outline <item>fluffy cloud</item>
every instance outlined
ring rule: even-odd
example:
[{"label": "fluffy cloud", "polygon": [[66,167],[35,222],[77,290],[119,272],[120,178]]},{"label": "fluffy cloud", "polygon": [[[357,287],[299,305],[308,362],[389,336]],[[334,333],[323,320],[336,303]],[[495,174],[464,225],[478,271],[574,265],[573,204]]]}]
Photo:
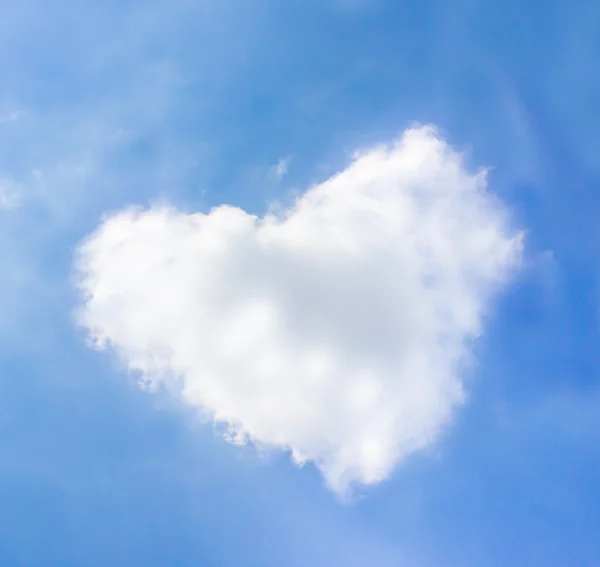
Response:
[{"label": "fluffy cloud", "polygon": [[482,332],[482,320],[494,295],[506,284],[521,258],[522,237],[512,230],[503,205],[487,192],[485,172],[469,173],[458,154],[428,127],[408,129],[397,142],[358,154],[346,170],[305,192],[286,212],[258,217],[231,206],[221,206],[205,214],[186,214],[166,207],[122,211],[110,217],[77,249],[76,272],[83,303],[77,316],[97,348],[113,347],[151,385],[166,383],[205,416],[224,426],[230,441],[288,450],[296,463],[314,462],[331,489],[342,494],[355,484],[373,484],[385,479],[404,457],[434,442],[465,398],[463,375],[471,341]]}]

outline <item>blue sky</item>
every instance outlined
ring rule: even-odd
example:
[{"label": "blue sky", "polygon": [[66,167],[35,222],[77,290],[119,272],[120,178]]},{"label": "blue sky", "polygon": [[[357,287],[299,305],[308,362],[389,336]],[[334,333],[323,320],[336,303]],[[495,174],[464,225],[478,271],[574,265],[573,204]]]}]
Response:
[{"label": "blue sky", "polygon": [[[0,31],[0,197],[0,255],[0,563],[7,566],[208,565],[400,567],[591,566],[600,565],[600,383],[600,227],[595,220],[600,207],[600,79],[596,70],[600,49],[596,27],[600,10],[594,1],[543,2],[336,0],[277,2],[270,0],[88,2],[24,0],[2,6]],[[465,383],[467,399],[435,442],[396,464],[387,479],[358,491],[350,503],[340,500],[310,463],[299,469],[283,451],[260,457],[252,446],[234,447],[195,418],[194,407],[162,387],[153,393],[138,388],[128,354],[90,350],[74,313],[82,300],[74,286],[73,264],[80,242],[95,231],[102,219],[130,205],[170,204],[183,212],[206,211],[225,203],[258,214],[348,167],[353,152],[395,139],[414,123],[433,124],[452,147],[464,153],[468,168],[490,167],[488,189],[505,205],[514,226],[526,232],[522,266],[504,291],[489,302]],[[273,169],[287,158],[287,171]]]}]

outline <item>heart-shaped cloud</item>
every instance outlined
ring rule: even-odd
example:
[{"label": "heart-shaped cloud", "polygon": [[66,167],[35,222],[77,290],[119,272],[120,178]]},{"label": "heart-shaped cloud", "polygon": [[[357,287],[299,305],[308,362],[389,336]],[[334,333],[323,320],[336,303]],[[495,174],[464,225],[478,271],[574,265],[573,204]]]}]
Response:
[{"label": "heart-shaped cloud", "polygon": [[258,218],[230,205],[218,207],[206,214],[187,214],[163,207],[142,211],[127,210],[110,217],[79,247],[76,265],[83,304],[78,317],[99,349],[111,344],[146,381],[176,383],[184,400],[228,428],[228,439],[289,450],[297,463],[315,462],[332,490],[342,494],[355,483],[371,484],[383,480],[405,456],[432,443],[464,398],[461,368],[469,353],[469,342],[481,333],[482,318],[491,299],[519,263],[522,249],[522,235],[511,230],[503,205],[486,191],[486,172],[469,173],[458,155],[429,127],[409,129],[396,143],[364,152],[343,172],[306,191],[285,213]]}]

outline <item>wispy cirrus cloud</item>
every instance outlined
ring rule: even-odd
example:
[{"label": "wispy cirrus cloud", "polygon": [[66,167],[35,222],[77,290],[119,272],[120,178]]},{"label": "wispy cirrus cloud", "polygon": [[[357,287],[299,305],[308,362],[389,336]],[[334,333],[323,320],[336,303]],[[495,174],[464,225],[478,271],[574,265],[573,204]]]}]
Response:
[{"label": "wispy cirrus cloud", "polygon": [[292,156],[288,156],[278,160],[278,162],[269,169],[269,173],[270,177],[277,181],[280,181],[287,175],[292,158]]}]

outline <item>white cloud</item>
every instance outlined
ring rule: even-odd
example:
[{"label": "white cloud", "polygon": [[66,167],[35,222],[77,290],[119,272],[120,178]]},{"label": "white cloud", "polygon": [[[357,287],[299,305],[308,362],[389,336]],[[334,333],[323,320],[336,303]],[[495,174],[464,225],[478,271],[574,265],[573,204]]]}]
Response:
[{"label": "white cloud", "polygon": [[270,168],[270,173],[272,177],[279,181],[288,173],[290,163],[292,158],[291,156],[289,156],[280,159],[275,165]]},{"label": "white cloud", "polygon": [[469,354],[469,342],[482,332],[482,320],[491,300],[520,262],[522,235],[511,230],[503,205],[487,192],[485,171],[473,174],[466,170],[459,156],[429,128],[413,128],[391,146],[362,152],[346,170],[304,193],[284,215],[259,218],[232,206],[221,206],[206,214],[186,214],[172,209],[128,210],[112,215],[79,247],[76,274],[83,301],[79,317],[98,349],[113,346],[135,371],[140,371],[149,384],[166,383],[179,390],[183,399],[219,424],[226,424],[230,440],[290,450],[296,463],[315,462],[332,490],[342,494],[354,484],[373,484],[385,479],[403,458],[435,441],[465,397],[461,370]]}]

